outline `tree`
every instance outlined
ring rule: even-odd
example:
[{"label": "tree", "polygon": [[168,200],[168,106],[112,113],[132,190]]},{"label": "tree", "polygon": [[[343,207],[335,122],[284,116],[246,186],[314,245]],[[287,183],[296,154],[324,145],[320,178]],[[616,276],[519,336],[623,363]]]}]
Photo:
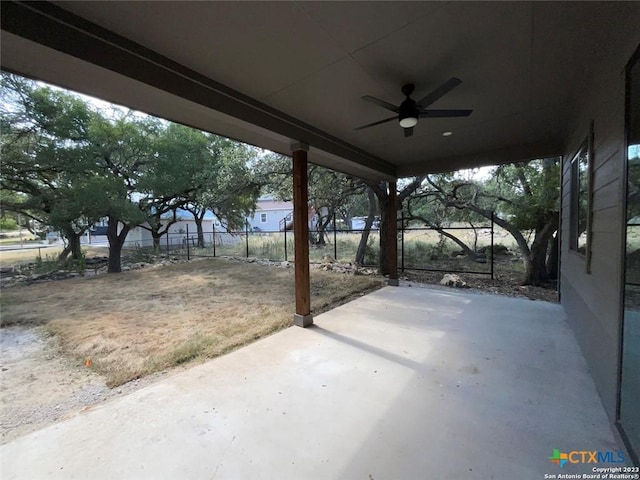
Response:
[{"label": "tree", "polygon": [[[389,197],[389,183],[384,181],[376,182],[365,180],[364,181],[374,193],[378,202],[378,210],[381,216],[380,228],[379,253],[379,270],[382,275],[386,275],[390,273],[388,267],[387,234],[390,222],[397,222],[397,217],[396,212],[392,212],[392,216],[390,218],[388,209]],[[408,179],[397,193],[396,206],[401,206],[407,197],[420,188],[425,178],[424,176],[421,176]]]},{"label": "tree", "polygon": [[1,137],[0,145],[3,164],[0,181],[3,192],[3,209],[19,213],[42,225],[50,225],[62,231],[68,242],[60,257],[65,258],[70,252],[75,259],[81,256],[80,237],[88,225],[79,198],[83,195],[84,179],[91,166],[82,152],[87,140],[88,126],[94,114],[83,102],[74,96],[47,88],[39,88],[32,82],[14,75],[3,73],[1,79],[2,84]]},{"label": "tree", "polygon": [[209,155],[207,138],[202,132],[177,124],[172,123],[158,130],[153,155],[154,159],[149,161],[137,182],[138,206],[145,214],[146,222],[141,224],[141,228],[148,230],[152,234],[154,251],[159,251],[162,236],[168,232],[171,225],[178,221],[177,210],[185,206],[189,200],[191,195],[198,187],[198,174],[209,167],[208,159]]},{"label": "tree", "polygon": [[245,218],[254,211],[260,188],[249,166],[254,152],[251,146],[214,135],[197,132],[201,137],[198,141],[199,148],[182,157],[193,173],[192,178],[192,188],[184,198],[184,208],[193,215],[197,230],[198,246],[204,247],[203,219],[207,211],[211,211],[224,227],[231,230],[240,229],[244,226]]},{"label": "tree", "polygon": [[[525,269],[523,285],[541,285],[549,280],[549,264],[557,257],[553,252],[559,220],[559,159],[546,159],[523,163],[496,166],[490,179],[484,182],[460,179],[455,177],[428,176],[426,189],[419,192],[419,195],[433,195],[446,207],[468,210],[489,219],[493,216],[494,222],[509,232],[516,241],[522,256]],[[530,246],[522,231],[532,231],[533,240]]]},{"label": "tree", "polygon": [[86,205],[91,217],[102,216],[107,217],[107,237],[109,244],[108,273],[117,273],[121,271],[121,253],[127,235],[132,228],[146,221],[145,204],[137,190],[156,158],[155,143],[161,125],[159,121],[150,117],[138,117],[126,112],[112,120],[98,115],[91,124],[89,148],[92,160],[99,174],[93,175],[89,180],[95,193]]},{"label": "tree", "polygon": [[354,263],[361,266],[363,265],[365,260],[366,250],[371,229],[373,225],[377,211],[377,203],[374,191],[368,186],[366,190],[369,210],[365,222],[361,236],[356,252]]},{"label": "tree", "polygon": [[38,223],[61,230],[68,243],[62,255],[81,256],[80,239],[83,232],[94,222],[106,217],[109,248],[108,273],[121,271],[121,253],[128,232],[139,224],[151,232],[155,247],[159,248],[160,238],[176,220],[176,210],[182,206],[196,210],[200,246],[203,244],[202,217],[209,208],[224,222],[233,226],[241,225],[245,215],[254,209],[258,188],[247,166],[252,150],[248,146],[195,130],[117,108],[109,113],[96,110],[78,96],[40,85],[17,76],[2,73],[1,137],[0,142],[3,166],[0,176],[2,191],[2,212],[20,213]]},{"label": "tree", "polygon": [[[477,244],[478,237],[476,229],[476,224],[480,221],[474,213],[465,209],[456,209],[448,208],[440,193],[432,191],[426,191],[418,194],[410,195],[405,203],[405,212],[404,216],[405,226],[416,220],[423,225],[428,227],[439,233],[442,239],[446,238],[455,243],[467,257],[473,260],[478,260],[484,258],[478,255]],[[468,223],[474,231],[474,241],[472,246],[470,246],[457,236],[445,228],[452,222],[461,222]],[[449,176],[452,174],[441,174],[433,177],[445,175]]]},{"label": "tree", "polygon": [[[356,206],[355,198],[363,196],[367,186],[358,178],[316,165],[310,164],[308,168],[308,200],[314,214],[315,218],[309,220],[315,227],[310,236],[310,242],[316,245],[326,245],[326,230],[335,215],[339,214],[347,224],[354,213],[350,210]],[[261,183],[266,191],[283,200],[290,200],[293,195],[291,177],[292,179],[292,163],[290,158],[277,154],[270,154],[261,158],[257,166]]]}]

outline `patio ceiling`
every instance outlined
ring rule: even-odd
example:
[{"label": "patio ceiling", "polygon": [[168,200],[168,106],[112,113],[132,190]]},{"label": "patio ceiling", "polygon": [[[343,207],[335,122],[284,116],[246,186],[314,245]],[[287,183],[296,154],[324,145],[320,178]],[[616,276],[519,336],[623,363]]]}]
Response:
[{"label": "patio ceiling", "polygon": [[[59,2],[54,4],[2,2],[2,68],[289,155],[292,140],[311,144],[310,161],[364,177],[389,178],[556,155],[566,149],[566,131],[579,96],[588,94],[589,82],[598,70],[615,68],[630,57],[640,40],[640,3],[636,2],[498,2],[494,3],[448,2]],[[409,139],[395,121],[358,132],[353,128],[391,116],[387,111],[359,99],[367,94],[398,104],[404,99],[400,89],[404,83],[416,83],[416,100],[453,76],[463,79],[463,84],[435,103],[432,108],[473,108],[469,118],[422,119]]]}]

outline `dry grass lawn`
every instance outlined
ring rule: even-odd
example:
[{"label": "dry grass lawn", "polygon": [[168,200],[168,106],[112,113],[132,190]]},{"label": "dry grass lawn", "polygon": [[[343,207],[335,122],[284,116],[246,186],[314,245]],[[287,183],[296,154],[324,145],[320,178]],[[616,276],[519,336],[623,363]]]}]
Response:
[{"label": "dry grass lawn", "polygon": [[[81,362],[90,359],[92,368],[104,375],[110,388],[135,378],[190,361],[214,357],[290,325],[294,308],[294,289],[293,270],[215,259],[94,277],[51,282],[5,289],[0,298],[3,326],[16,324],[39,325],[58,338],[63,352]],[[312,304],[315,315],[357,295],[380,287],[383,283],[379,277],[356,276],[312,270]]]},{"label": "dry grass lawn", "polygon": [[[42,247],[39,252],[37,248],[28,248],[20,249],[18,245],[15,250],[4,250],[0,251],[0,266],[5,266],[16,265],[35,262],[40,252],[42,260],[50,259],[53,260],[59,256],[63,249],[63,246],[47,247]],[[87,247],[83,246],[83,251],[87,257],[94,256],[108,256],[108,248],[102,247]]]}]

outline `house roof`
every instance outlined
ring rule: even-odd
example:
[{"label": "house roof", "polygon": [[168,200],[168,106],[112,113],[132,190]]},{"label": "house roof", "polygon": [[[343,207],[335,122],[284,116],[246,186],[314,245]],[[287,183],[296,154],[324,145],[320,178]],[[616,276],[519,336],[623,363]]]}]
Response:
[{"label": "house roof", "polygon": [[[179,208],[176,211],[176,215],[179,220],[184,220],[189,221],[193,220],[193,214],[186,210]],[[211,210],[207,210],[204,215],[203,219],[208,221],[217,219]],[[172,212],[164,216],[167,217],[172,217]]]},{"label": "house roof", "polygon": [[259,213],[260,211],[273,210],[278,210],[276,211],[284,210],[286,211],[293,210],[293,203],[289,201],[280,201],[269,198],[270,199],[258,199],[256,206],[256,213]]},{"label": "house roof", "polygon": [[[555,155],[566,149],[567,130],[578,102],[597,82],[622,81],[621,70],[640,42],[640,2],[73,2],[2,2],[2,67],[16,72],[288,155],[292,141],[309,143],[311,162],[369,178],[388,178]],[[416,100],[452,77],[459,77],[464,83],[433,104],[433,109],[466,108],[475,110],[468,118],[422,119],[409,139],[395,121],[360,131],[353,128],[388,117],[390,113],[359,98],[369,94],[397,105],[402,101],[401,86],[409,82],[416,84]]]}]

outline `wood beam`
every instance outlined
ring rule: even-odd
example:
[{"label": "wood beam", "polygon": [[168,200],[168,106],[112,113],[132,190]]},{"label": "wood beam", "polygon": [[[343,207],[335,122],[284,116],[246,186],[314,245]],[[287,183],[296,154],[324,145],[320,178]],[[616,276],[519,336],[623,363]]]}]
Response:
[{"label": "wood beam", "polygon": [[398,286],[399,284],[397,269],[398,260],[397,257],[397,185],[395,181],[389,182],[388,202],[386,215],[387,233],[387,240],[386,244],[387,248],[388,270],[389,272],[388,285],[393,286]]},{"label": "wood beam", "polygon": [[297,326],[306,327],[314,323],[311,313],[310,290],[309,255],[308,203],[307,154],[309,145],[301,144],[292,145],[293,169],[294,235],[295,267],[295,307],[294,322]]}]

